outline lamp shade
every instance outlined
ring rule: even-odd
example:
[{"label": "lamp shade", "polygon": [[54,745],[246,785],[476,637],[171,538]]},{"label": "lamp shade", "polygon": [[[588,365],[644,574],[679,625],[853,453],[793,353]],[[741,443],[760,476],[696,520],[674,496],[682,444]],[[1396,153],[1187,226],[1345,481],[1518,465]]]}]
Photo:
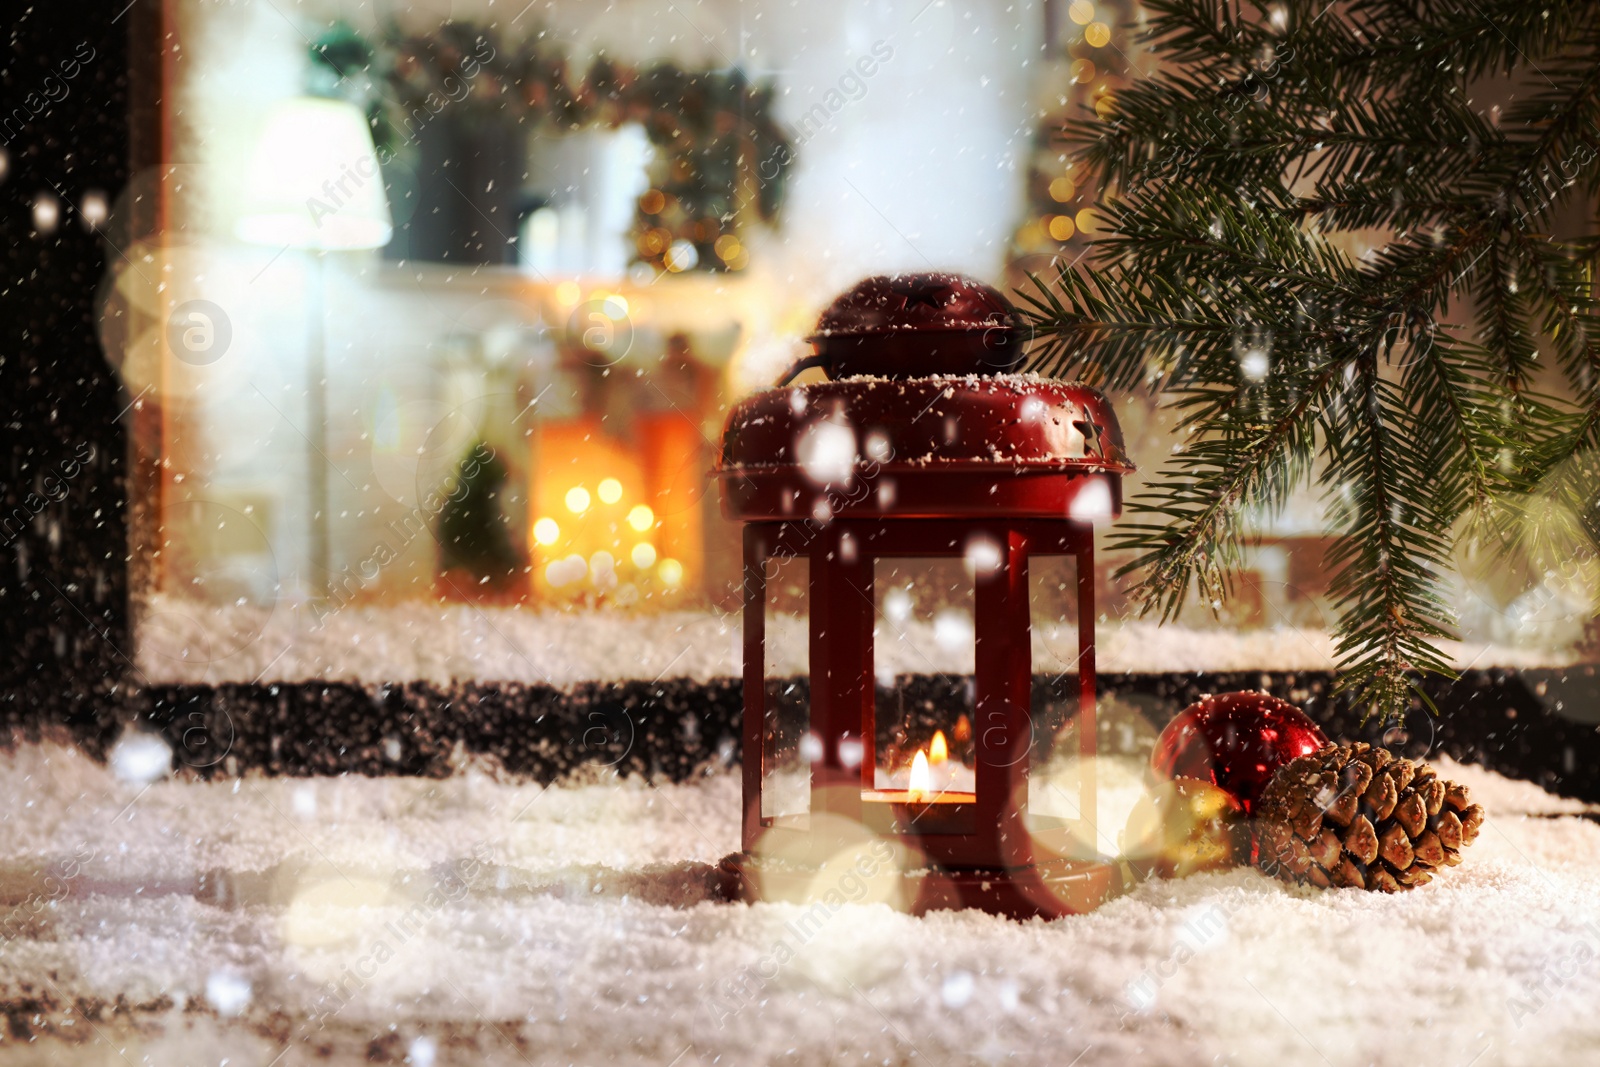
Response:
[{"label": "lamp shade", "polygon": [[297,96],[274,104],[256,146],[244,185],[244,203],[235,228],[238,236],[249,243],[323,250],[347,250],[383,247],[393,235],[392,221],[368,121],[356,106],[341,100]]}]

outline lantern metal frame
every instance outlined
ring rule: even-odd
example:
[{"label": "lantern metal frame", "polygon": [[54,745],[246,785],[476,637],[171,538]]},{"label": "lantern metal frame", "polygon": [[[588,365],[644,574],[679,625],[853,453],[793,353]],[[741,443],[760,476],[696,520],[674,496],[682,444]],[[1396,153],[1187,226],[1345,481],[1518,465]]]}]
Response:
[{"label": "lantern metal frame", "polygon": [[[744,531],[744,602],[743,849],[751,857],[771,834],[810,838],[809,817],[762,816],[762,798],[768,767],[765,635],[769,560],[804,557],[809,563],[810,732],[819,744],[811,766],[810,815],[830,814],[885,835],[907,835],[939,877],[922,879],[914,909],[973,905],[1008,914],[1058,914],[1088,910],[1114,891],[1120,872],[1083,846],[1095,840],[1096,675],[1095,671],[1093,526],[1070,520],[1022,519],[837,519],[821,529],[806,521],[749,522]],[[974,572],[974,697],[975,795],[972,803],[912,805],[873,799],[877,744],[873,626],[875,618],[874,565],[884,558],[962,559],[975,539],[1000,546],[996,566]],[[1079,759],[1078,818],[1068,819],[1028,814],[1027,790],[1034,750],[1029,560],[1041,556],[1071,556],[1077,566],[1077,755]],[[836,845],[830,841],[809,841],[819,858]],[[860,742],[859,766],[846,754],[851,742]]]},{"label": "lantern metal frame", "polygon": [[[766,664],[766,589],[773,559],[806,558],[810,628],[810,732],[818,744],[811,763],[810,815],[826,813],[877,832],[909,837],[939,878],[923,878],[914,910],[967,904],[1019,915],[1086,911],[1116,891],[1119,871],[1084,845],[1096,839],[1096,666],[1094,662],[1094,527],[1068,518],[860,518],[747,522],[744,531],[744,701],[741,844],[747,857],[785,836],[821,861],[839,843],[814,836],[809,816],[762,816],[762,792],[770,766]],[[877,750],[874,659],[875,561],[885,558],[964,558],[974,540],[998,545],[998,561],[974,574],[974,746],[976,750],[976,787],[971,805],[904,805],[872,798]],[[1078,815],[1074,820],[1028,813],[1027,792],[1035,747],[1029,565],[1037,557],[1071,557],[1077,567],[1077,699]],[[859,764],[849,756],[851,742],[859,746]]]}]

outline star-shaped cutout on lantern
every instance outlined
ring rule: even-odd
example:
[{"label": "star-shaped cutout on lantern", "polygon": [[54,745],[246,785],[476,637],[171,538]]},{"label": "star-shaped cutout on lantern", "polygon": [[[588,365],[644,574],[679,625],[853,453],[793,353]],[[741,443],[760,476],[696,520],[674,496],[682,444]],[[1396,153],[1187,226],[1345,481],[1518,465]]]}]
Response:
[{"label": "star-shaped cutout on lantern", "polygon": [[903,306],[907,309],[918,306],[925,306],[935,309],[941,309],[949,300],[951,288],[946,282],[929,279],[924,277],[913,276],[908,278],[893,279],[890,284],[891,291],[903,298]]},{"label": "star-shaped cutout on lantern", "polygon": [[1073,420],[1072,425],[1082,433],[1084,440],[1084,450],[1085,456],[1092,455],[1099,458],[1104,458],[1103,444],[1099,426],[1085,413],[1085,418],[1077,420]]}]

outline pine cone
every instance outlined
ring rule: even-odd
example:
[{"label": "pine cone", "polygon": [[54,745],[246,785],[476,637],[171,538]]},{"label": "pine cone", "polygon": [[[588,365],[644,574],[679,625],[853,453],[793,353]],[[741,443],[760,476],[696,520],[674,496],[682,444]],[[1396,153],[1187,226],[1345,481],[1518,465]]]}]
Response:
[{"label": "pine cone", "polygon": [[1474,842],[1484,818],[1482,807],[1472,803],[1466,787],[1439,779],[1433,769],[1361,742],[1347,745],[1331,744],[1282,766],[1267,786],[1257,811],[1258,867],[1287,881],[1394,892],[1426,884],[1436,869],[1461,863],[1460,849]]}]

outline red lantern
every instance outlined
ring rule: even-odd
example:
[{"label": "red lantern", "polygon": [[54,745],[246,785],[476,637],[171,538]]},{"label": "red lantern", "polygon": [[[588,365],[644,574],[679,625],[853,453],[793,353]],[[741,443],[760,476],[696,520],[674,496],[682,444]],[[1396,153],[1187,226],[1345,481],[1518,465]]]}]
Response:
[{"label": "red lantern", "polygon": [[[892,844],[904,903],[915,911],[968,905],[1018,917],[1087,911],[1117,889],[1117,867],[1096,849],[1094,798],[1095,711],[1093,526],[1120,513],[1122,475],[1131,470],[1115,416],[1105,398],[1091,388],[1029,376],[994,376],[989,354],[1000,344],[1008,368],[1016,314],[994,289],[944,274],[865,281],[824,313],[818,355],[845,330],[852,372],[875,375],[772,390],[746,398],[730,412],[717,469],[725,515],[744,528],[744,853],[729,860],[750,895],[785,896],[784,885],[817,887],[815,872],[863,841]],[[1030,564],[1042,574],[1057,556],[1076,565],[1075,581],[1057,581],[1078,681],[1075,722],[1061,731],[1037,721],[1032,699]],[[908,604],[913,591],[901,577],[916,565],[935,568],[939,593],[959,587],[968,599],[971,679],[944,647],[943,614],[930,630],[896,629],[895,595]],[[1028,778],[1055,737],[1070,737],[1078,778],[1054,813],[1031,799]],[[809,573],[788,594],[806,602],[807,633],[786,650],[766,626],[780,570],[796,562]],[[924,652],[935,682],[919,697],[875,659],[895,637],[900,658]],[[809,707],[765,669],[770,653],[795,652],[803,639],[809,656]],[[924,353],[945,375],[906,377]],[[951,375],[950,354],[968,353],[963,375]],[[918,650],[915,637],[931,632],[938,647]],[[852,307],[874,311],[846,323]]]}]

